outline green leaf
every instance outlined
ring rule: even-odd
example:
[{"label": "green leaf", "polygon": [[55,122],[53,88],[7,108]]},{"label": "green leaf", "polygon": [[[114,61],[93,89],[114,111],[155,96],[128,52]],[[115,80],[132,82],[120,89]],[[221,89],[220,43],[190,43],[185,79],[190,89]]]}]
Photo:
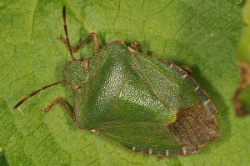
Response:
[{"label": "green leaf", "polygon": [[7,166],[8,165],[6,160],[4,152],[3,153],[1,148],[0,151],[0,165],[3,166]]},{"label": "green leaf", "polygon": [[[0,2],[0,27],[1,31],[0,54],[0,64],[1,68],[0,79],[0,132],[0,146],[4,151],[9,165],[168,165],[247,165],[250,161],[249,157],[250,123],[249,118],[239,119],[235,117],[231,101],[231,97],[239,81],[237,68],[235,64],[235,56],[238,38],[242,27],[241,8],[234,0],[206,1],[179,0],[175,1],[166,0],[158,1],[100,1],[81,0],[65,1],[25,1],[8,1]],[[218,109],[217,120],[221,133],[218,139],[202,148],[198,154],[182,157],[168,157],[158,160],[155,156],[151,156],[135,153],[99,135],[78,129],[65,110],[59,106],[55,106],[47,115],[42,112],[53,100],[59,97],[64,97],[73,106],[72,91],[68,85],[59,85],[42,92],[30,99],[21,106],[22,112],[13,110],[13,106],[26,95],[39,88],[62,79],[61,71],[65,62],[70,59],[69,53],[62,42],[57,39],[64,34],[61,10],[64,3],[67,7],[67,16],[69,35],[72,44],[75,45],[89,33],[93,31],[99,35],[102,46],[115,39],[123,40],[128,45],[135,39],[142,42],[144,53],[148,50],[153,51],[154,56],[166,59],[180,65],[189,65],[192,69],[194,78],[209,95]],[[76,59],[91,56],[91,43],[76,54]]]},{"label": "green leaf", "polygon": [[250,46],[250,29],[249,25],[250,21],[250,1],[248,1],[248,2],[244,8],[243,13],[243,15],[244,21],[246,25],[242,31],[242,32],[239,44],[236,62],[238,66],[240,71],[239,75],[240,75],[241,82],[235,91],[235,93],[233,97],[233,100],[235,107],[236,114],[239,116],[245,116],[249,114],[250,114]]},{"label": "green leaf", "polygon": [[250,1],[247,1],[247,3],[243,9],[242,11],[243,15],[243,20],[246,26],[244,26],[239,43],[238,51],[237,56],[237,63],[241,62],[245,62],[246,64],[250,65],[250,46],[249,48],[250,42],[250,25],[249,27],[250,21]]}]

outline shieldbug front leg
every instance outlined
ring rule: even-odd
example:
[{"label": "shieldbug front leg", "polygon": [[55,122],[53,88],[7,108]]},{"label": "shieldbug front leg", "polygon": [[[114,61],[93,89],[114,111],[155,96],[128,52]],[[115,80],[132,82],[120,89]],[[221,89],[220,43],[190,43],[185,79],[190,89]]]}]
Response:
[{"label": "shieldbug front leg", "polygon": [[77,126],[77,127],[81,129],[80,125],[79,125],[75,119],[75,116],[73,115],[73,111],[71,110],[69,106],[66,102],[65,99],[64,99],[61,97],[60,97],[56,99],[43,111],[46,113],[50,111],[56,104],[61,104],[65,109],[68,113]]},{"label": "shieldbug front leg", "polygon": [[59,38],[68,48],[72,50],[73,53],[75,53],[82,47],[91,39],[93,44],[93,52],[94,54],[99,51],[100,47],[99,49],[99,43],[97,34],[96,34],[92,32],[92,33],[89,34],[84,40],[77,45],[74,47],[73,48],[70,44],[69,47],[67,41],[65,38],[61,37]]}]

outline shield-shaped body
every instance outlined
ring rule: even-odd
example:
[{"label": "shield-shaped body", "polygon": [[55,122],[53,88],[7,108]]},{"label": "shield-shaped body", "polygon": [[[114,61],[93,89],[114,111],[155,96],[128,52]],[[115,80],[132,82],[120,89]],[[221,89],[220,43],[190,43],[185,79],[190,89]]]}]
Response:
[{"label": "shield-shaped body", "polygon": [[113,140],[118,142],[125,146],[130,148],[135,151],[161,156],[174,155],[183,155],[198,152],[198,147],[207,143],[215,139],[219,134],[215,118],[216,108],[205,92],[200,87],[183,69],[165,60],[159,60],[150,56],[142,54],[125,45],[120,41],[113,41],[100,50],[97,54],[89,59],[89,72],[88,79],[82,88],[78,88],[75,92],[75,107],[74,114],[77,122],[81,128],[98,132]]}]

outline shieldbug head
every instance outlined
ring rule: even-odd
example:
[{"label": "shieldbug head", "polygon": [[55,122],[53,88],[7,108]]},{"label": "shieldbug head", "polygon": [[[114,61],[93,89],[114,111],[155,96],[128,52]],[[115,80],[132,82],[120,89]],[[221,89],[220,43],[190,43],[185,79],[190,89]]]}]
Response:
[{"label": "shieldbug head", "polygon": [[[63,71],[63,79],[55,83],[46,86],[30,94],[17,103],[14,107],[14,110],[28,99],[41,91],[45,89],[61,83],[68,83],[72,88],[74,95],[74,110],[71,110],[63,98],[57,98],[43,111],[48,112],[55,104],[61,104],[68,112],[78,127],[82,129],[101,134],[114,141],[119,143],[133,151],[160,157],[164,156],[187,155],[199,152],[199,147],[217,138],[219,133],[215,117],[217,111],[213,103],[208,96],[195,81],[191,78],[186,70],[164,59],[157,59],[152,56],[144,55],[141,50],[141,43],[135,40],[129,48],[121,40],[116,40],[109,43],[100,49],[96,33],[91,33],[81,42],[75,47],[71,46],[68,35],[68,31],[66,21],[66,8],[64,5],[63,10],[63,19],[66,38],[61,37],[60,39],[67,47],[73,60],[65,63]],[[76,52],[90,39],[93,43],[93,55],[89,58],[81,60],[77,60],[72,54]]]}]

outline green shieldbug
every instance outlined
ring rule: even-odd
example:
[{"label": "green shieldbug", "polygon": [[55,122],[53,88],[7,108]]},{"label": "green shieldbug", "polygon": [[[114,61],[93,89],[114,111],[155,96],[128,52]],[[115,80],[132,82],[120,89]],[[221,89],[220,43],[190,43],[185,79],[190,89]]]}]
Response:
[{"label": "green shieldbug", "polygon": [[[66,9],[64,5],[63,12],[64,30],[67,38],[59,38],[67,47],[73,60],[66,63],[63,70],[63,80],[49,85],[37,90],[24,98],[14,106],[14,109],[18,108],[21,104],[34,95],[47,88],[62,83],[69,83],[74,93],[74,111],[71,111],[64,99],[59,98],[52,102],[50,106],[45,109],[47,113],[55,104],[60,103],[69,113],[79,128],[87,130],[101,134],[114,141],[118,142],[134,151],[146,154],[161,156],[187,155],[199,152],[199,147],[217,138],[219,133],[215,117],[217,111],[213,103],[208,96],[185,70],[166,60],[162,59],[157,59],[149,55],[142,54],[140,42],[134,41],[129,48],[121,41],[112,41],[99,50],[97,34],[92,33],[85,38],[80,44],[75,47],[70,46],[66,21]],[[77,61],[72,54],[76,52],[90,39],[92,39],[94,55],[89,58]]]}]

